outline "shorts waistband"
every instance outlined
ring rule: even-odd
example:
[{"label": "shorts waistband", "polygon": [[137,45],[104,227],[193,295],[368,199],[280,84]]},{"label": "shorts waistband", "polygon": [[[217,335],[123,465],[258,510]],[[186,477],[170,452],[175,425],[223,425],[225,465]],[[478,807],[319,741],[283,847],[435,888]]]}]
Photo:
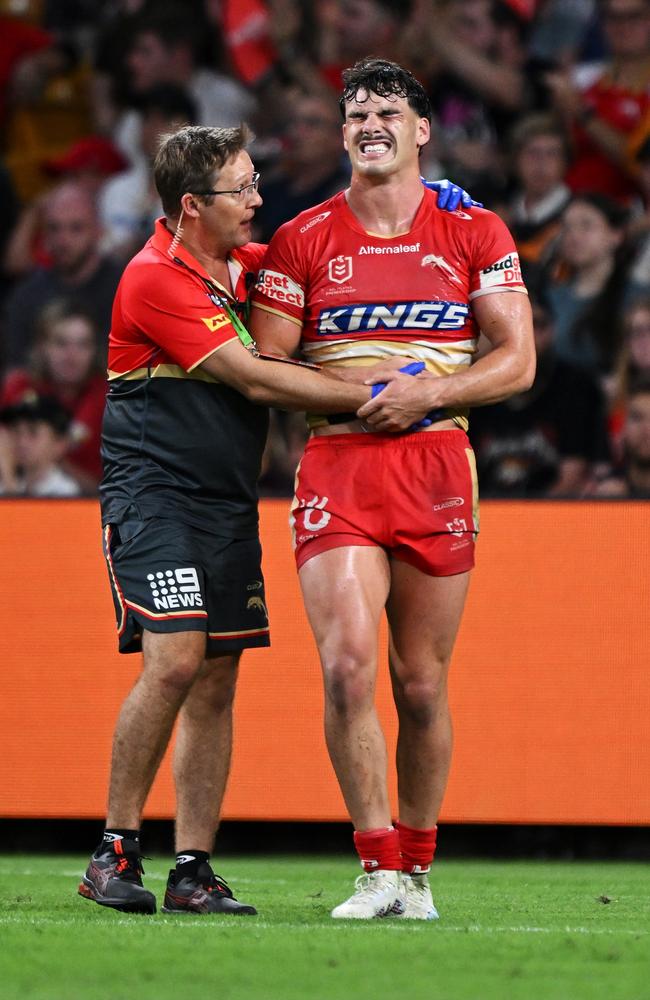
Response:
[{"label": "shorts waistband", "polygon": [[328,445],[359,447],[382,447],[389,446],[429,448],[434,447],[436,442],[440,444],[462,444],[469,446],[469,439],[465,431],[460,428],[440,430],[433,433],[412,433],[398,434],[371,432],[367,433],[351,433],[331,434],[320,436],[312,434],[307,443],[307,447],[323,447]]}]

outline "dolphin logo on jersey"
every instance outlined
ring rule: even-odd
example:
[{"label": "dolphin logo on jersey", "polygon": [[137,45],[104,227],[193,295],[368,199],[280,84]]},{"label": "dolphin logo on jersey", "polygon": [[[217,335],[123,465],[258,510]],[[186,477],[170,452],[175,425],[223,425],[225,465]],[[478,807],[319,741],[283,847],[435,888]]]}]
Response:
[{"label": "dolphin logo on jersey", "polygon": [[268,615],[267,610],[264,603],[260,597],[255,596],[248,599],[246,607],[246,610],[256,610],[262,612],[268,620]]},{"label": "dolphin logo on jersey", "polygon": [[379,330],[389,330],[409,332],[416,330],[460,330],[466,325],[470,312],[469,304],[436,300],[420,302],[400,302],[389,305],[383,304],[351,304],[335,308],[322,309],[318,316],[318,335],[336,335]]},{"label": "dolphin logo on jersey", "polygon": [[450,280],[462,286],[462,282],[453,269],[444,258],[444,257],[431,254],[422,257],[421,266],[431,266],[431,268],[439,267],[442,270],[449,276]]}]

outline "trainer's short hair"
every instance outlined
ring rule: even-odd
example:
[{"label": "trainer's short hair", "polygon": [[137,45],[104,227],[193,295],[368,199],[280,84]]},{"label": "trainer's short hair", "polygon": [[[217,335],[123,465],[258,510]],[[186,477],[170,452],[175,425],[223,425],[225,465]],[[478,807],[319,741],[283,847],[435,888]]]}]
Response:
[{"label": "trainer's short hair", "polygon": [[393,95],[405,98],[410,106],[420,118],[426,118],[430,123],[432,119],[432,108],[424,87],[411,73],[394,62],[377,58],[365,58],[343,72],[344,89],[339,101],[339,105],[343,119],[345,120],[345,104],[356,97],[359,90],[371,92],[383,97]]},{"label": "trainer's short hair", "polygon": [[[163,137],[154,164],[154,177],[156,188],[160,196],[164,212],[169,217],[176,218],[180,213],[182,196],[186,193],[195,193],[211,189],[215,181],[215,172],[220,170],[229,159],[245,149],[253,137],[249,128],[244,124],[234,128],[199,126],[186,126],[176,132]],[[208,203],[212,200],[207,195],[205,199]]]}]

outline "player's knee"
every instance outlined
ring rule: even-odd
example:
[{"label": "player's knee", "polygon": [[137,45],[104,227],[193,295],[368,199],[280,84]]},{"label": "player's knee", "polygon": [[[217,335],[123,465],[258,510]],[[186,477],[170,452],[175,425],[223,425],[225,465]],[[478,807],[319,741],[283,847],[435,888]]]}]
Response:
[{"label": "player's knee", "polygon": [[330,706],[339,715],[350,716],[365,708],[373,699],[373,685],[368,672],[361,660],[353,654],[339,654],[324,664],[326,696]]},{"label": "player's knee", "polygon": [[162,666],[157,672],[158,683],[168,696],[174,698],[186,695],[195,681],[200,668],[200,663],[194,658],[184,658],[180,657]]},{"label": "player's knee", "polygon": [[234,700],[238,670],[234,669],[218,669],[208,670],[198,678],[196,685],[200,690],[201,698],[211,710],[218,713],[231,710]]},{"label": "player's knee", "polygon": [[399,686],[397,697],[398,708],[402,714],[407,715],[411,722],[419,726],[426,727],[432,725],[442,712],[446,710],[447,704],[447,686],[430,678],[413,678],[405,681]]}]

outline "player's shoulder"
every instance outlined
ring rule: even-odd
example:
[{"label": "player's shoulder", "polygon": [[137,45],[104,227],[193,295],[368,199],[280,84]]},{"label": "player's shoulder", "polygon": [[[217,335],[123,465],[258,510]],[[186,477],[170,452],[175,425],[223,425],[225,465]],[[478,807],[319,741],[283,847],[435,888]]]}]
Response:
[{"label": "player's shoulder", "polygon": [[232,251],[231,256],[240,263],[245,271],[257,271],[261,265],[263,259],[267,249],[267,244],[251,242]]},{"label": "player's shoulder", "polygon": [[300,213],[279,227],[275,236],[285,240],[295,242],[304,242],[316,235],[320,227],[326,227],[339,213],[341,205],[344,201],[343,192],[339,192],[326,200]]}]

